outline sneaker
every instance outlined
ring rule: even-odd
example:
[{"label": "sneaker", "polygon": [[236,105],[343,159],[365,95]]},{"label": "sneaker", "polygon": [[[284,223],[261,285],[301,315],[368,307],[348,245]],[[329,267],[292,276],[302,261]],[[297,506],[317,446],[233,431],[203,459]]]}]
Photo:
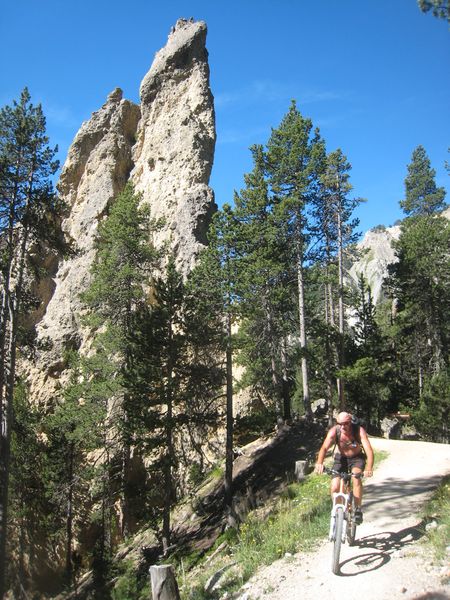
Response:
[{"label": "sneaker", "polygon": [[362,524],[363,520],[363,514],[361,508],[357,507],[355,510],[354,516],[354,520],[357,525],[358,525]]}]

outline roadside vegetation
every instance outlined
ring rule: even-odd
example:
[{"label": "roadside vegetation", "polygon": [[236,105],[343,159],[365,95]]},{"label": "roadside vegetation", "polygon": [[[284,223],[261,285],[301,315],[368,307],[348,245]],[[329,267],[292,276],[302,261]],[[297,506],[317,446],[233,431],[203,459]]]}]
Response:
[{"label": "roadside vegetation", "polygon": [[[218,538],[211,550],[201,557],[195,552],[189,555],[172,555],[167,562],[175,566],[176,576],[182,600],[212,600],[220,598],[227,592],[231,594],[237,590],[256,573],[260,567],[271,564],[284,556],[287,560],[297,552],[306,551],[313,551],[319,541],[327,535],[329,524],[330,501],[329,496],[329,477],[312,473],[301,483],[293,482],[288,484],[280,496],[251,512],[239,529],[229,528]],[[138,599],[150,597],[150,593],[147,568],[138,573],[131,561],[122,566],[122,573],[118,576],[112,595],[114,600]],[[378,464],[388,456],[387,452],[375,451],[375,463]]]},{"label": "roadside vegetation", "polygon": [[426,542],[433,550],[434,556],[437,561],[442,561],[449,558],[448,554],[450,541],[450,475],[447,475],[442,481],[432,498],[427,504],[424,511],[424,520],[430,524],[435,523],[433,526],[428,528],[426,534]]}]

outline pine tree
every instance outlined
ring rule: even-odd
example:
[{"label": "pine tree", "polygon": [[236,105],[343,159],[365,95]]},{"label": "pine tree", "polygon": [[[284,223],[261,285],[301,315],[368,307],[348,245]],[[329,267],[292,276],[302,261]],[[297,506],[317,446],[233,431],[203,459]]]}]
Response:
[{"label": "pine tree", "polygon": [[450,230],[447,219],[440,217],[421,216],[411,220],[406,220],[402,227],[400,239],[394,244],[398,261],[390,267],[391,283],[398,305],[397,325],[402,345],[409,344],[405,357],[408,363],[412,359],[415,364],[415,373],[413,389],[421,395],[425,378],[441,371],[448,365],[449,335],[447,314],[449,314],[450,274],[448,259],[448,249],[450,245]]},{"label": "pine tree", "polygon": [[448,250],[450,246],[450,229],[448,220],[437,215],[445,206],[443,189],[436,186],[434,179],[434,172],[423,148],[419,146],[414,153],[405,182],[406,199],[400,203],[408,217],[402,224],[400,237],[394,245],[397,261],[389,267],[390,275],[389,284],[397,304],[397,314],[394,321],[395,341],[399,365],[399,378],[403,383],[408,404],[415,409],[422,402],[424,391],[432,389],[433,378],[442,378],[449,367],[449,329],[448,324],[450,285]]},{"label": "pine tree", "polygon": [[235,339],[232,333],[233,325],[239,314],[239,289],[237,283],[239,258],[236,245],[237,232],[238,224],[234,213],[230,206],[225,204],[222,210],[215,214],[208,233],[209,245],[208,249],[205,253],[206,264],[211,266],[214,271],[214,279],[213,288],[219,310],[218,314],[223,326],[223,347],[225,351],[226,437],[225,460],[225,505],[231,510],[233,494],[233,437],[234,425],[233,402],[234,387],[233,374],[233,357],[235,350]]},{"label": "pine tree", "polygon": [[[124,434],[121,442],[122,486],[122,535],[126,535],[129,519],[128,479],[130,454],[130,438],[126,433],[127,428],[126,423],[132,408],[127,390],[123,382],[123,373],[130,368],[133,358],[131,352],[130,339],[133,333],[135,313],[145,305],[146,301],[144,286],[148,285],[159,257],[158,253],[148,244],[149,231],[158,229],[158,223],[150,221],[148,210],[139,208],[139,196],[135,194],[131,184],[128,184],[113,202],[108,217],[100,224],[96,245],[97,253],[92,268],[92,280],[88,290],[81,297],[93,311],[91,326],[102,326],[105,331],[99,331],[97,337],[97,349],[99,358],[103,356],[106,361],[111,361],[116,367],[115,377],[117,388],[114,400],[110,397],[110,409],[118,422],[122,424],[121,430]],[[105,365],[108,371],[111,366]]]},{"label": "pine tree", "polygon": [[74,541],[82,528],[86,526],[93,501],[88,501],[91,495],[93,479],[96,470],[89,465],[89,457],[92,452],[104,451],[106,408],[105,404],[99,403],[93,392],[92,386],[87,385],[86,377],[89,373],[79,356],[71,351],[67,357],[66,362],[71,371],[70,381],[64,390],[62,401],[56,405],[52,413],[47,416],[44,427],[48,440],[46,452],[50,482],[47,482],[49,496],[53,503],[53,510],[58,515],[63,532],[59,537],[64,540],[65,554],[66,582],[69,586],[73,585],[76,565],[74,561]]},{"label": "pine tree", "polygon": [[0,543],[0,597],[5,593],[5,577],[10,450],[13,415],[12,410],[16,368],[16,354],[19,341],[19,318],[33,307],[27,304],[27,299],[32,297],[27,293],[26,274],[31,267],[28,251],[31,245],[55,247],[59,244],[54,227],[60,208],[49,178],[57,171],[58,163],[55,159],[56,149],[49,148],[45,119],[41,106],[32,106],[29,91],[25,88],[19,101],[0,110],[0,191],[1,285],[2,291],[0,311]]},{"label": "pine tree", "polygon": [[243,177],[247,186],[235,195],[235,217],[238,224],[236,241],[239,257],[239,269],[238,284],[240,292],[240,310],[242,318],[239,330],[240,344],[239,361],[245,368],[245,383],[260,391],[265,398],[275,398],[277,415],[290,419],[290,403],[285,349],[287,332],[285,315],[290,306],[288,278],[286,272],[287,254],[285,242],[280,234],[280,226],[274,206],[274,198],[270,195],[265,166],[266,157],[261,145],[252,147],[254,170]]},{"label": "pine tree", "polygon": [[311,119],[303,118],[293,101],[291,106],[278,128],[273,130],[267,145],[267,171],[272,192],[277,199],[277,211],[284,224],[284,234],[292,250],[292,255],[289,259],[290,264],[295,266],[294,272],[297,283],[298,318],[301,355],[301,366],[304,410],[307,415],[311,414],[307,352],[307,316],[305,312],[305,269],[308,248],[310,240],[307,219],[307,207],[317,192],[320,181],[319,177],[323,169],[325,156],[325,149],[318,130],[313,131]]},{"label": "pine tree", "polygon": [[[124,382],[134,408],[130,416],[129,424],[133,433],[133,443],[150,461],[149,469],[154,480],[160,482],[154,507],[153,527],[160,533],[164,552],[168,551],[171,541],[171,511],[177,498],[177,473],[180,460],[179,453],[184,432],[188,431],[191,441],[197,435],[195,430],[215,423],[217,416],[215,401],[217,390],[223,382],[222,370],[215,365],[209,365],[211,358],[208,351],[220,344],[215,327],[204,311],[212,299],[211,290],[207,291],[208,298],[193,298],[201,290],[198,279],[199,271],[192,275],[188,286],[176,269],[174,256],[170,256],[163,273],[155,279],[152,294],[152,304],[136,313],[132,362],[125,372]],[[158,525],[159,517],[163,521],[160,529]]]},{"label": "pine tree", "polygon": [[400,201],[400,205],[407,216],[416,216],[436,214],[445,208],[445,189],[442,187],[437,187],[435,180],[436,171],[431,168],[431,163],[423,146],[419,145],[413,152],[411,162],[408,166],[408,174],[405,180],[405,199]]},{"label": "pine tree", "polygon": [[[324,188],[316,199],[316,213],[319,223],[319,230],[325,245],[325,253],[328,261],[332,256],[332,251],[334,247],[337,255],[338,277],[337,287],[338,291],[338,316],[339,344],[337,349],[338,363],[338,368],[342,369],[345,364],[344,349],[345,345],[344,276],[344,254],[347,247],[356,242],[358,235],[355,231],[359,221],[351,216],[362,199],[349,197],[352,187],[349,181],[351,166],[342,152],[339,148],[327,156],[326,163],[326,169],[321,178]],[[338,376],[337,383],[339,402],[341,408],[345,408],[344,388],[343,381]],[[330,303],[327,313],[331,316],[334,312],[332,300],[333,296],[329,275],[327,279],[328,284],[326,300]],[[330,326],[334,320],[332,316],[329,322]],[[329,263],[325,266],[329,270]]]},{"label": "pine tree", "polygon": [[450,0],[418,0],[418,5],[421,11],[426,13],[427,12],[432,11],[433,16],[440,18],[445,19],[450,22]]}]

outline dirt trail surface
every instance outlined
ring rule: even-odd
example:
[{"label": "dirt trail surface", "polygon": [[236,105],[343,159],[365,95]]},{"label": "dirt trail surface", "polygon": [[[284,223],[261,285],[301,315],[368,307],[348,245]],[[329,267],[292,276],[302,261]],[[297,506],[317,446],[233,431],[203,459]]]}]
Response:
[{"label": "dirt trail surface", "polygon": [[286,557],[259,571],[241,590],[239,596],[240,600],[311,600],[344,598],[348,600],[437,600],[450,599],[450,586],[443,583],[444,568],[449,572],[449,566],[434,565],[429,551],[418,542],[423,533],[419,525],[421,507],[437,486],[443,475],[450,473],[450,446],[423,442],[390,440],[371,438],[374,448],[387,451],[390,455],[375,470],[373,478],[365,480],[365,493],[363,502],[364,522],[357,530],[357,539],[354,546],[342,545],[339,576],[331,572],[331,543],[325,540],[315,552],[297,554],[292,557]]}]

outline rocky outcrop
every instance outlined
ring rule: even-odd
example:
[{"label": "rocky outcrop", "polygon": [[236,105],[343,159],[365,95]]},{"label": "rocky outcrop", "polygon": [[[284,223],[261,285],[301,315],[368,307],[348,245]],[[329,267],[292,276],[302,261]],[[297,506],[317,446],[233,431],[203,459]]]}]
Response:
[{"label": "rocky outcrop", "polygon": [[[382,299],[383,293],[383,280],[388,274],[388,266],[397,261],[394,248],[392,243],[399,239],[401,231],[400,224],[390,227],[379,226],[368,231],[364,236],[362,240],[357,246],[361,254],[360,258],[353,263],[347,273],[347,283],[356,289],[358,282],[358,278],[362,274],[367,282],[370,286],[373,300],[376,305]],[[439,215],[450,220],[450,206]]]},{"label": "rocky outcrop", "polygon": [[362,273],[367,283],[371,288],[372,298],[375,304],[381,299],[382,295],[383,280],[388,275],[388,265],[393,263],[396,259],[392,242],[399,239],[400,233],[400,225],[387,228],[378,228],[367,232],[362,241],[358,245],[358,249],[362,251],[361,258],[353,264],[348,272],[348,277],[352,285],[356,287],[358,283],[358,279]]},{"label": "rocky outcrop", "polygon": [[98,224],[107,212],[108,206],[130,179],[142,196],[142,201],[150,206],[151,216],[164,219],[164,225],[157,238],[148,241],[158,245],[169,240],[180,269],[185,274],[191,269],[206,237],[206,230],[215,207],[212,190],[208,186],[214,156],[215,132],[213,100],[209,86],[209,73],[205,23],[179,20],[170,34],[167,45],[157,53],[151,69],[142,82],[140,92],[141,102],[140,106],[122,98],[122,91],[118,88],[109,95],[105,104],[82,125],[71,146],[58,183],[59,193],[68,206],[67,215],[62,224],[64,235],[76,250],[76,255],[60,259],[56,275],[43,284],[42,305],[46,310],[37,326],[37,352],[34,360],[25,365],[33,396],[42,403],[50,400],[62,382],[61,376],[66,366],[63,360],[64,350],[71,347],[84,348],[89,335],[80,322],[81,305],[80,294],[88,285],[94,253],[94,242]]},{"label": "rocky outcrop", "polygon": [[209,86],[209,69],[205,45],[206,33],[206,23],[179,20],[170,35],[166,46],[158,52],[150,70],[142,82],[140,92],[142,115],[139,125],[134,155],[135,166],[131,175],[137,191],[141,191],[143,201],[151,206],[152,217],[164,217],[165,225],[155,242],[169,239],[176,255],[179,268],[185,273],[192,268],[199,249],[206,241],[206,229],[214,208],[213,193],[208,184],[210,176],[215,143],[215,124],[212,97]]}]

